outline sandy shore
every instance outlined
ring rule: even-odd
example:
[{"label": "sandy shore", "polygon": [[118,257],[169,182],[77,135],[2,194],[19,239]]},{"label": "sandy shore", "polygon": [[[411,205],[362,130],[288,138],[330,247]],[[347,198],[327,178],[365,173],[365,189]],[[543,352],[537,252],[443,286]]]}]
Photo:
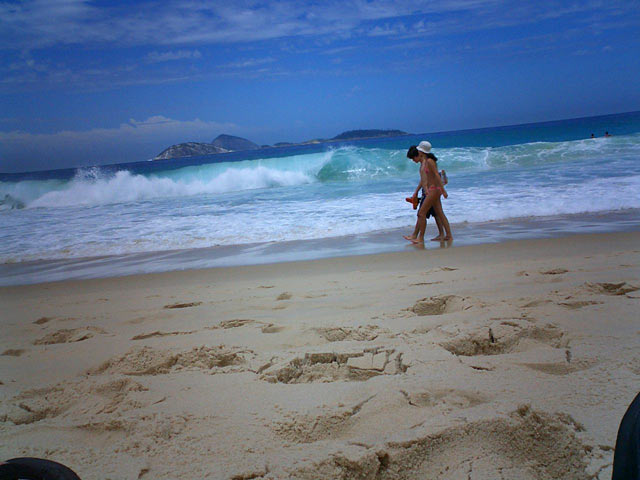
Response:
[{"label": "sandy shore", "polygon": [[22,456],[46,457],[70,465],[83,479],[306,478],[419,479],[574,478],[610,478],[615,437],[621,417],[640,386],[640,232],[568,237],[247,267],[226,268],[0,288],[0,393],[0,459]]}]

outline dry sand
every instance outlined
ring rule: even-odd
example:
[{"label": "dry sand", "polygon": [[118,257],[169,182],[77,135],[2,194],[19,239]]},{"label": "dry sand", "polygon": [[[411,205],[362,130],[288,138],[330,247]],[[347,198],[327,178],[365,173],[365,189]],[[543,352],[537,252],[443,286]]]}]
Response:
[{"label": "dry sand", "polygon": [[0,458],[43,456],[67,464],[84,479],[300,478],[305,479],[578,479],[610,477],[615,438],[620,419],[640,387],[640,232],[562,238],[247,267],[229,268],[0,288]]}]

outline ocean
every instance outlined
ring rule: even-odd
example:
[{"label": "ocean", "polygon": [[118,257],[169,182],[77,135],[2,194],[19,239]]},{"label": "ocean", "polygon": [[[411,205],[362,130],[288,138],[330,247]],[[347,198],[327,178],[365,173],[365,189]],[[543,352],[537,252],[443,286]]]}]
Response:
[{"label": "ocean", "polygon": [[[455,237],[453,245],[572,234],[640,229],[640,112],[621,114],[523,125],[277,148],[189,158],[0,175],[0,285],[8,285],[197,268],[285,261],[345,255],[397,251],[411,248],[400,234],[412,232],[416,213],[404,199],[412,194],[418,182],[418,167],[405,156],[410,145],[429,139],[440,168],[447,170],[449,198],[442,201]],[[429,221],[426,235],[435,234],[435,226]],[[439,248],[439,244],[427,242],[427,248]],[[605,130],[614,135],[605,139]]]}]

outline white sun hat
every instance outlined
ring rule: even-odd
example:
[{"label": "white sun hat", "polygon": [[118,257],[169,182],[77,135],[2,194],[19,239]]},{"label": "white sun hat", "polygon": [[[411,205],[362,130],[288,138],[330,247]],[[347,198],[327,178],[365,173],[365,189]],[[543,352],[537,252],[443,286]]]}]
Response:
[{"label": "white sun hat", "polygon": [[417,147],[417,150],[422,152],[426,154],[430,153],[432,147],[431,146],[430,142],[426,141],[421,141]]}]

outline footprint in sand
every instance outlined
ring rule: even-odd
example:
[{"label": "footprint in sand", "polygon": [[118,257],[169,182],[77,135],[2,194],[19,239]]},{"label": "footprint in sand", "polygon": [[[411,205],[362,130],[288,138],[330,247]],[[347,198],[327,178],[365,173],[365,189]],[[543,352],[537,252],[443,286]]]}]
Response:
[{"label": "footprint in sand", "polygon": [[432,282],[425,282],[413,283],[408,286],[425,286],[439,284],[444,283],[441,281],[434,281]]},{"label": "footprint in sand", "polygon": [[[539,298],[537,299],[530,300],[523,304],[518,307],[523,308],[534,308],[543,305],[551,303],[553,301],[545,298]],[[520,300],[524,300],[526,299],[522,299]]]},{"label": "footprint in sand", "polygon": [[381,329],[374,325],[365,325],[367,326],[349,327],[339,327],[319,328],[311,329],[329,342],[346,341],[370,341],[374,340],[382,333],[389,333],[389,331],[385,329]]},{"label": "footprint in sand", "polygon": [[128,375],[151,375],[166,374],[175,370],[195,369],[207,371],[211,373],[228,373],[246,370],[246,357],[252,355],[251,351],[227,348],[223,345],[216,347],[209,347],[205,346],[197,347],[187,351],[179,352],[151,348],[146,346],[142,347],[134,347],[122,356],[115,357],[94,368],[87,371],[88,375],[97,375],[105,373],[112,373]]},{"label": "footprint in sand", "polygon": [[90,327],[83,327],[72,329],[62,329],[48,334],[33,342],[34,345],[46,345],[68,343],[83,341],[93,337],[96,334],[106,334],[107,332],[98,327],[88,326]]},{"label": "footprint in sand", "polygon": [[273,324],[267,324],[261,327],[261,332],[267,334],[279,333],[280,332],[286,329],[286,327]]},{"label": "footprint in sand", "polygon": [[238,328],[251,325],[255,325],[260,327],[262,333],[270,334],[273,333],[277,333],[287,328],[270,323],[266,323],[250,319],[232,319],[230,320],[226,320],[221,322],[217,325],[206,327],[206,329],[210,330]]},{"label": "footprint in sand", "polygon": [[363,448],[360,458],[353,454],[347,459],[340,453],[331,454],[325,461],[291,472],[291,476],[297,478],[313,478],[313,473],[330,467],[334,478],[375,478],[381,480],[399,479],[416,480],[427,478],[437,478],[442,480],[471,479],[499,479],[516,478],[524,480],[550,479],[577,480],[588,478],[588,453],[593,449],[582,443],[576,434],[581,428],[567,415],[533,411],[528,407],[522,407],[507,417],[495,417],[463,424],[402,441],[392,441],[377,449]]},{"label": "footprint in sand", "polygon": [[440,390],[436,389],[431,391],[423,392],[414,392],[408,393],[403,390],[400,391],[411,406],[426,408],[437,408],[442,411],[449,412],[454,409],[459,409],[470,408],[488,402],[489,398],[479,393],[461,390],[451,389],[444,389]]},{"label": "footprint in sand", "polygon": [[584,370],[592,367],[598,363],[596,360],[590,359],[584,359],[571,362],[535,363],[522,363],[523,366],[549,375],[565,375]]},{"label": "footprint in sand", "polygon": [[49,322],[49,321],[53,320],[53,317],[40,317],[40,318],[34,321],[33,323],[38,325],[42,325]]},{"label": "footprint in sand", "polygon": [[578,309],[580,309],[587,306],[594,305],[602,304],[604,302],[598,301],[593,301],[589,300],[591,301],[572,301],[560,302],[557,304],[573,310]]},{"label": "footprint in sand", "polygon": [[198,306],[202,304],[202,302],[193,302],[189,303],[177,303],[166,305],[162,308],[167,309],[177,309],[188,308]]},{"label": "footprint in sand", "polygon": [[557,275],[561,275],[569,272],[569,270],[565,268],[559,268],[545,269],[540,270],[537,272],[533,272],[531,273],[524,270],[516,272],[516,275],[520,277],[525,276],[529,276],[534,275],[538,273],[542,275],[552,276]]},{"label": "footprint in sand", "polygon": [[22,355],[25,351],[24,349],[7,349],[1,354],[0,355],[5,356],[9,356],[18,357]]},{"label": "footprint in sand", "polygon": [[541,270],[540,273],[544,275],[558,275],[562,274],[567,273],[570,271],[564,268],[552,268],[554,269]]},{"label": "footprint in sand", "polygon": [[332,409],[324,407],[307,414],[297,414],[289,415],[287,419],[283,421],[275,423],[273,429],[279,436],[291,442],[306,444],[330,438],[334,439],[347,430],[353,427],[358,421],[362,420],[359,415],[364,405],[373,399],[376,395],[373,395],[351,407],[343,407]]},{"label": "footprint in sand", "polygon": [[488,398],[478,393],[462,390],[444,389],[428,392],[410,393],[400,390],[402,396],[372,395],[352,406],[319,407],[303,414],[289,414],[284,421],[276,423],[273,428],[276,433],[290,442],[301,443],[310,443],[327,439],[333,440],[356,436],[360,434],[371,435],[372,430],[377,430],[380,417],[388,413],[390,407],[395,410],[402,409],[406,412],[406,428],[412,428],[416,415],[414,407],[421,408],[421,418],[438,414],[447,414],[453,411],[470,408],[489,402]]},{"label": "footprint in sand", "polygon": [[440,272],[449,272],[458,270],[458,268],[444,266],[442,267],[437,267],[429,270],[424,274],[430,274]]},{"label": "footprint in sand", "polygon": [[85,380],[71,383],[67,382],[42,388],[24,391],[6,403],[5,413],[0,412],[0,421],[9,421],[17,425],[33,423],[45,419],[57,417],[67,412],[74,412],[70,417],[74,422],[86,422],[88,418],[110,414],[120,417],[124,411],[130,410],[144,405],[143,398],[147,388],[129,379],[120,379],[104,381]]},{"label": "footprint in sand", "polygon": [[[218,328],[226,329],[242,327],[247,325],[256,324],[257,322],[251,319],[232,319],[228,320],[221,321],[217,327]],[[215,326],[211,328],[216,328]]]},{"label": "footprint in sand", "polygon": [[517,318],[509,321],[491,321],[482,326],[469,326],[465,325],[461,327],[454,325],[439,327],[431,331],[428,335],[432,335],[437,343],[451,353],[461,356],[496,355],[525,350],[541,344],[557,348],[565,346],[566,340],[564,331],[553,324],[539,326],[526,319]]},{"label": "footprint in sand", "polygon": [[297,357],[291,360],[276,364],[270,363],[267,368],[261,369],[262,373],[261,379],[271,383],[285,383],[289,384],[302,383],[323,383],[339,381],[365,381],[375,376],[387,374],[398,374],[406,372],[408,366],[402,362],[402,353],[396,353],[394,349],[387,349],[379,347],[358,352],[346,353],[327,352],[323,353],[308,353],[303,357]]},{"label": "footprint in sand", "polygon": [[605,282],[597,283],[586,282],[581,288],[585,291],[615,296],[619,296],[640,290],[640,287],[623,281],[618,283],[609,283]]},{"label": "footprint in sand", "polygon": [[636,356],[629,360],[625,365],[630,371],[637,375],[640,375],[640,356]]},{"label": "footprint in sand", "polygon": [[443,295],[424,298],[419,300],[411,307],[408,310],[420,316],[439,315],[467,310],[479,306],[484,306],[481,302],[468,297],[462,297],[454,295]]},{"label": "footprint in sand", "polygon": [[181,331],[167,332],[155,331],[150,333],[142,334],[137,335],[131,338],[131,340],[141,340],[156,337],[160,337],[180,335],[187,335],[192,334],[198,331]]}]

